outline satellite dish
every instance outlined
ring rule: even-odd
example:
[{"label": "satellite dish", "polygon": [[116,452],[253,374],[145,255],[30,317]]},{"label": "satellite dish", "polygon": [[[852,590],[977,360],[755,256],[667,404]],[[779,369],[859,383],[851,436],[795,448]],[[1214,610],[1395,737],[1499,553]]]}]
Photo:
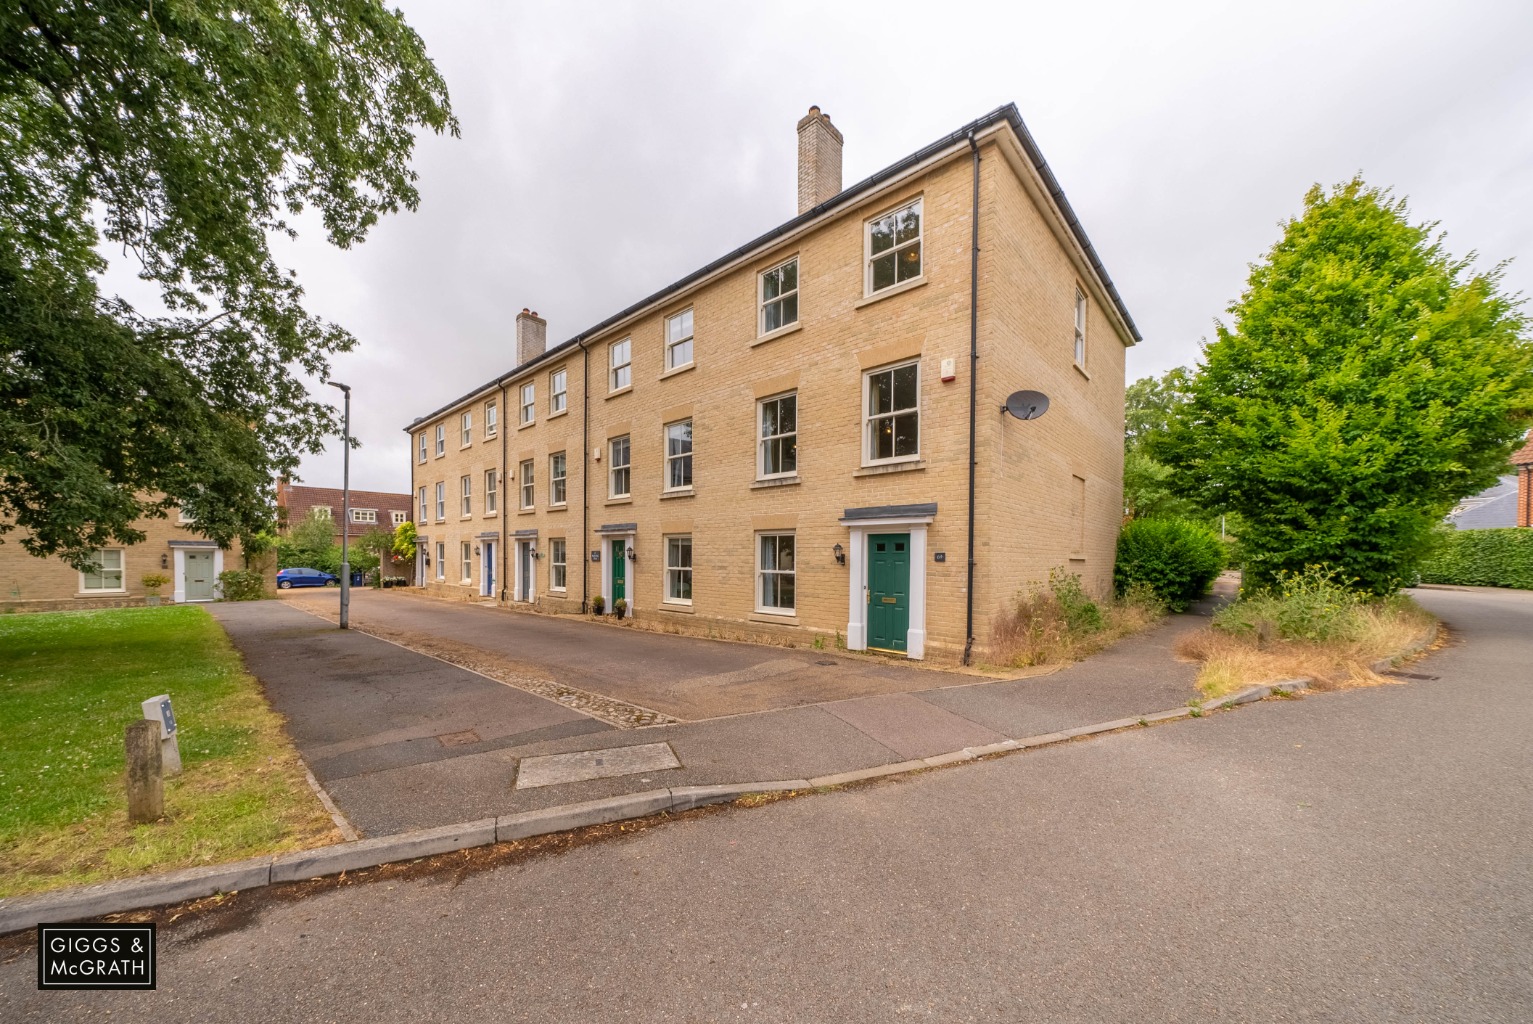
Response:
[{"label": "satellite dish", "polygon": [[1017,419],[1025,421],[1040,418],[1049,409],[1049,398],[1039,391],[1023,390],[1015,392],[1008,397],[1001,411],[1009,413]]}]

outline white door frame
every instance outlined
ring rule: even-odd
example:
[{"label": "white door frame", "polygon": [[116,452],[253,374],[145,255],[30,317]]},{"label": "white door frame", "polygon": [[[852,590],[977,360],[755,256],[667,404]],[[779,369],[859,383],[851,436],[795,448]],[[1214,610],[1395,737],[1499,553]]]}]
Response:
[{"label": "white door frame", "polygon": [[480,541],[481,553],[481,596],[494,597],[499,579],[498,567],[496,561],[496,549],[498,541],[494,539],[482,539]]},{"label": "white door frame", "polygon": [[909,622],[907,636],[907,657],[923,661],[926,632],[926,576],[927,528],[933,520],[931,516],[841,521],[849,528],[849,592],[847,646],[849,650],[867,650],[868,559],[867,555],[868,537],[873,534],[908,532],[910,537]]},{"label": "white door frame", "polygon": [[[601,553],[601,593],[605,606],[605,614],[613,614],[612,561],[611,542],[618,540],[624,540],[625,559],[627,549],[633,546],[636,550],[636,531],[623,532],[598,533]],[[625,565],[625,598],[627,602],[627,617],[633,617],[635,609],[633,597],[634,581],[631,562]]]},{"label": "white door frame", "polygon": [[[536,563],[537,537],[513,537],[514,584],[512,594],[512,601],[523,603],[534,603],[537,597],[536,580]],[[522,596],[525,588],[526,598]]]},{"label": "white door frame", "polygon": [[198,545],[187,547],[179,546],[172,548],[173,560],[173,588],[172,603],[187,603],[186,585],[187,575],[185,554],[188,550],[202,552],[211,550],[213,554],[214,600],[218,597],[217,577],[224,569],[224,553],[222,548]]}]

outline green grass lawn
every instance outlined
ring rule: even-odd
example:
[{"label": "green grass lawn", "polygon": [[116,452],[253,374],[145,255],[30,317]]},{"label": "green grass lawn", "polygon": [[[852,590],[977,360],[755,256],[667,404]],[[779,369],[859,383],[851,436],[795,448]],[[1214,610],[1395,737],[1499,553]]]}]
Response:
[{"label": "green grass lawn", "polygon": [[[0,616],[0,896],[222,861],[335,841],[341,838],[304,778],[303,768],[277,717],[215,620],[200,607],[169,607]],[[126,818],[124,729],[141,714],[140,701],[167,692],[175,706],[184,771],[165,783],[166,817],[156,824],[131,826]]]}]

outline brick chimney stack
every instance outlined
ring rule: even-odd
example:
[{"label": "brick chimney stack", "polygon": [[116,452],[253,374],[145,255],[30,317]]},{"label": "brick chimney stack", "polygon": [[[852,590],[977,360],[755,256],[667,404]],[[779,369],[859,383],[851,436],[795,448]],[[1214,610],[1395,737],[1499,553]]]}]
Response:
[{"label": "brick chimney stack", "polygon": [[516,318],[517,365],[523,364],[543,354],[546,350],[546,321],[539,317],[538,313],[524,308]]},{"label": "brick chimney stack", "polygon": [[798,212],[801,214],[838,194],[842,189],[842,162],[843,136],[831,123],[829,116],[822,113],[818,106],[811,106],[807,115],[798,122]]}]

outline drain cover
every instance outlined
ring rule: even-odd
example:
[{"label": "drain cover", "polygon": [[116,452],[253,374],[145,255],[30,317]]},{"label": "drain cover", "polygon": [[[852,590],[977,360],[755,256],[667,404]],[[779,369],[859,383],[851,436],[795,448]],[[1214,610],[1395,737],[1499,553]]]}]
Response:
[{"label": "drain cover", "polygon": [[814,663],[819,666],[833,667],[838,665],[839,663],[833,660],[819,660]]},{"label": "drain cover", "polygon": [[475,744],[482,740],[475,730],[466,730],[454,733],[442,734],[436,737],[443,747],[451,747]]}]

